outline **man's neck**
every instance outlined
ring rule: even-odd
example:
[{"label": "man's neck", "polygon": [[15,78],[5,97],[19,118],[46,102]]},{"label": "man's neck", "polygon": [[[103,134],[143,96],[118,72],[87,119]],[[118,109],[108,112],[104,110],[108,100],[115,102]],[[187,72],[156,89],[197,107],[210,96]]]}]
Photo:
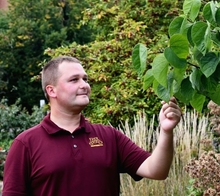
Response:
[{"label": "man's neck", "polygon": [[74,113],[57,112],[51,111],[50,118],[50,120],[54,122],[56,125],[65,130],[71,132],[69,133],[73,133],[79,126],[80,125],[81,113],[72,114]]}]

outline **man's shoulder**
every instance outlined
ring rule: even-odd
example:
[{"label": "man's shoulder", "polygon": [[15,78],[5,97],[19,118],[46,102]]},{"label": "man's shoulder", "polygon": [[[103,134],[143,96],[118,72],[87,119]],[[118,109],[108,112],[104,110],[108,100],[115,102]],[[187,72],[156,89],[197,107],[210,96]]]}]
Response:
[{"label": "man's shoulder", "polygon": [[34,126],[27,129],[20,133],[16,138],[17,139],[21,139],[26,138],[32,136],[39,135],[39,131],[43,129],[42,128],[41,124],[36,124],[38,125],[34,125]]}]

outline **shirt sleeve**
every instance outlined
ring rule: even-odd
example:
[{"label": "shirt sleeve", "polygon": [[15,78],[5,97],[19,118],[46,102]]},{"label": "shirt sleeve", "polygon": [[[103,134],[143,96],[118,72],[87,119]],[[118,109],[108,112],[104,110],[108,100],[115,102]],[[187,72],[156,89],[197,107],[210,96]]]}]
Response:
[{"label": "shirt sleeve", "polygon": [[27,149],[24,144],[20,141],[15,139],[12,144],[10,149],[7,155],[6,160],[4,167],[3,186],[3,196],[25,196],[29,195],[28,193],[28,189],[30,181],[29,179],[30,169],[30,163],[29,154]]},{"label": "shirt sleeve", "polygon": [[150,156],[150,152],[146,151],[138,146],[129,138],[125,135],[119,131],[118,132],[118,151],[120,162],[120,172],[123,173],[127,173],[136,181],[140,180],[143,178],[140,176],[136,175],[136,173],[141,164]]}]

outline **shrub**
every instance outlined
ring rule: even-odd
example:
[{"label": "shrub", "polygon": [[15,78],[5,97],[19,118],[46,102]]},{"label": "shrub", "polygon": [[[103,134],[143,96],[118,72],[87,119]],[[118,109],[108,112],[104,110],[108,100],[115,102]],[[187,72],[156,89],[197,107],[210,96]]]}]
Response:
[{"label": "shrub", "polygon": [[3,175],[3,171],[5,159],[5,157],[11,143],[16,136],[20,133],[28,128],[33,126],[39,123],[43,117],[45,112],[44,109],[34,106],[31,114],[28,113],[26,109],[22,108],[20,104],[20,99],[19,99],[13,104],[9,106],[6,99],[2,99],[0,102],[0,179],[2,179]]},{"label": "shrub", "polygon": [[210,110],[210,114],[212,115],[210,118],[210,123],[212,128],[213,138],[213,142],[214,148],[216,151],[216,152],[220,153],[220,106],[215,103],[212,101],[211,100],[208,104],[208,109]]},{"label": "shrub", "polygon": [[220,193],[220,180],[219,182],[220,176],[220,171],[219,173],[220,167],[220,154],[213,151],[209,151],[211,152],[205,152],[200,156],[198,160],[194,159],[191,160],[187,165],[185,169],[194,180],[192,186],[204,195],[208,195],[212,196],[219,195]]}]

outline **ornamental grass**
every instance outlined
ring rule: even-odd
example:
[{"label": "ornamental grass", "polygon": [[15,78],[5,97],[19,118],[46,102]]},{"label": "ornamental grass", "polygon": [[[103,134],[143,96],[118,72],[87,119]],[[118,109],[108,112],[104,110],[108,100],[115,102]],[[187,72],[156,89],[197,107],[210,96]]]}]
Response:
[{"label": "ornamental grass", "polygon": [[[185,169],[187,165],[192,160],[196,160],[205,152],[212,151],[212,135],[210,131],[209,122],[207,116],[200,116],[196,111],[190,112],[185,111],[183,117],[183,118],[177,126],[174,131],[174,139],[175,153],[171,169],[169,175],[167,179],[163,181],[152,180],[148,179],[142,179],[141,181],[135,182],[129,175],[125,174],[121,174],[121,192],[120,196],[182,196],[193,195],[190,192],[190,186],[189,182],[195,176],[190,176],[188,172]],[[118,128],[122,131],[136,143],[143,148],[147,150],[153,151],[156,144],[159,131],[159,128],[154,126],[157,119],[153,118],[149,121],[146,119],[145,115],[141,114],[135,118],[135,122],[134,127],[130,127],[128,121],[127,121],[122,125]],[[191,164],[192,168],[193,171],[193,164]]]}]

